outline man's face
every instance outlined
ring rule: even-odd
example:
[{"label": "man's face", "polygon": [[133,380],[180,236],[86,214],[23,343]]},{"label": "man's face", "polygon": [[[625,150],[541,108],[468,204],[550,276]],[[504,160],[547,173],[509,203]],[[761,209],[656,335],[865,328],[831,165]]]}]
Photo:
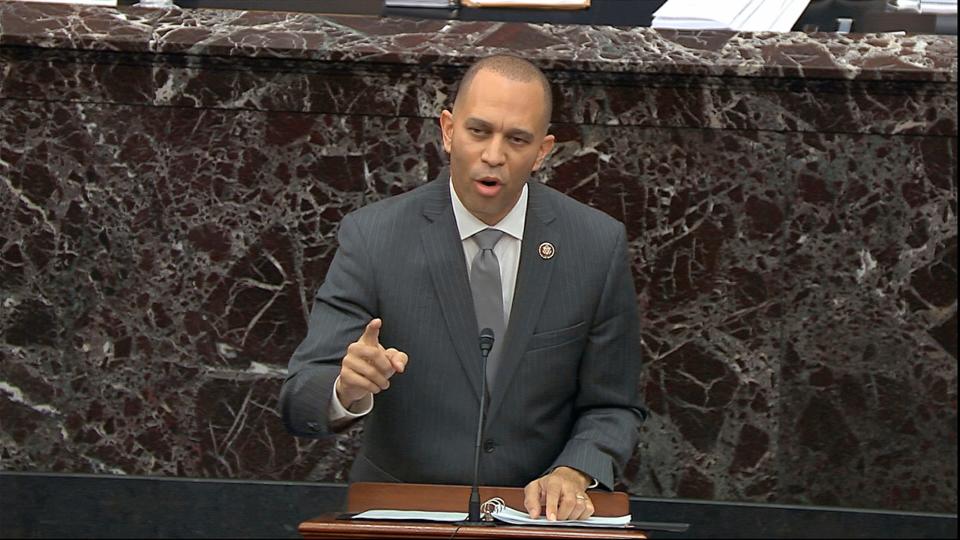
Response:
[{"label": "man's face", "polygon": [[453,112],[444,110],[440,118],[445,150],[450,154],[452,182],[457,195],[471,213],[486,224],[493,225],[505,217],[517,202],[524,184],[532,171],[538,170],[554,143],[554,137],[546,134],[543,89],[536,81],[522,82],[511,80],[491,70],[481,70],[474,75],[465,95],[460,95]]}]

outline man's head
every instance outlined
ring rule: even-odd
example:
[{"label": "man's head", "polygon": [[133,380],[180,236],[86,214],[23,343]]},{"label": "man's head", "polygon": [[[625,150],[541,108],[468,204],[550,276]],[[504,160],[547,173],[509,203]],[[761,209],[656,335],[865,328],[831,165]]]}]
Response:
[{"label": "man's head", "polygon": [[511,56],[499,55],[482,59],[472,66],[464,76],[452,111],[443,111],[440,119],[445,150],[450,154],[452,179],[455,191],[466,208],[480,220],[490,225],[499,222],[515,205],[531,172],[539,169],[554,144],[554,136],[546,134],[551,114],[552,102],[549,84],[541,71],[525,60]]}]

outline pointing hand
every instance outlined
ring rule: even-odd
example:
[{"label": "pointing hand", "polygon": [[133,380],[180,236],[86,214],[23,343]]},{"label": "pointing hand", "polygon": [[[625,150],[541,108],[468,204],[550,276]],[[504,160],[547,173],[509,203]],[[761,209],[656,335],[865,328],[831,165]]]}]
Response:
[{"label": "pointing hand", "polygon": [[336,390],[337,396],[344,407],[348,408],[352,404],[370,394],[376,394],[390,387],[389,379],[396,373],[404,372],[408,359],[407,354],[392,348],[386,349],[379,343],[379,334],[382,323],[381,319],[375,318],[368,323],[359,339],[348,346],[346,355],[342,361],[340,375]]}]

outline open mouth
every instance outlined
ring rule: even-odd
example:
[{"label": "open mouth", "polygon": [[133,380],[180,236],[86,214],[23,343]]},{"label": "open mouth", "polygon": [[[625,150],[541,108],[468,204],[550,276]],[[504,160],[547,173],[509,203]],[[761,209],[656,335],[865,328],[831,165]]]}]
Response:
[{"label": "open mouth", "polygon": [[500,191],[501,185],[498,179],[494,178],[484,178],[476,180],[476,185],[480,194],[486,196],[496,196]]}]

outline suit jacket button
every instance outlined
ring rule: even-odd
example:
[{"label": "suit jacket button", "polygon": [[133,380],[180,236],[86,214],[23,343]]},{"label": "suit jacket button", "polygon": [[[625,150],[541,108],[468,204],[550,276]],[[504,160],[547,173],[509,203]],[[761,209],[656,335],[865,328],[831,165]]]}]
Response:
[{"label": "suit jacket button", "polygon": [[307,427],[312,430],[312,431],[317,432],[321,431],[321,427],[319,423],[311,421],[307,423]]},{"label": "suit jacket button", "polygon": [[495,450],[496,446],[497,446],[495,441],[491,439],[487,439],[484,443],[483,448],[486,453],[493,453]]}]

